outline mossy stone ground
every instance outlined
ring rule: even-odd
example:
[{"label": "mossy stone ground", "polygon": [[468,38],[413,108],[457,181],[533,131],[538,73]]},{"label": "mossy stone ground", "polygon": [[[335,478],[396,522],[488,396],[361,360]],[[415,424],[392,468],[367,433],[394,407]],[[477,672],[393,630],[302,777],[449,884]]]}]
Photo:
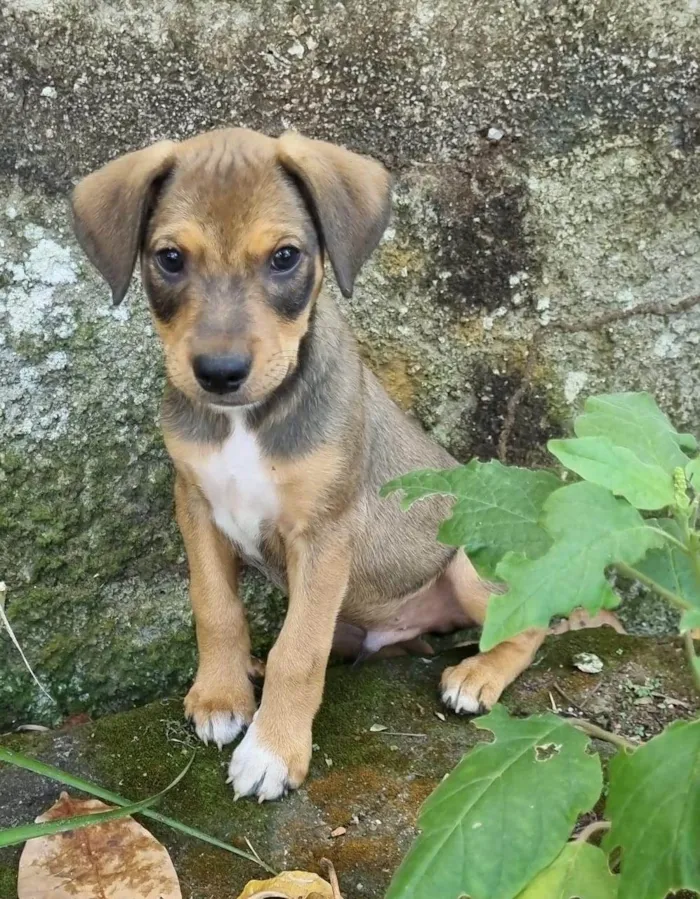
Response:
[{"label": "mossy stone ground", "polygon": [[[346,896],[381,897],[398,862],[410,844],[419,806],[468,748],[489,735],[453,714],[441,719],[436,687],[441,669],[469,651],[461,647],[429,659],[396,659],[357,667],[337,666],[329,670],[326,697],[315,728],[315,749],[310,777],[300,791],[280,802],[260,806],[250,800],[235,803],[225,781],[229,753],[201,747],[187,777],[164,801],[160,810],[246,849],[246,838],[273,867],[319,869],[320,857],[333,859]],[[649,738],[674,718],[698,712],[679,640],[621,636],[608,629],[570,633],[548,639],[531,668],[505,693],[504,702],[513,715],[526,714],[557,708],[578,713],[581,705],[589,717],[630,737]],[[8,735],[1,742],[135,799],[146,795],[169,783],[198,744],[182,721],[180,699],[172,699],[46,734]],[[225,899],[236,896],[247,880],[260,875],[255,866],[153,824],[152,830],[170,849],[187,899]],[[60,786],[4,765],[0,770],[0,827],[27,822],[56,799]],[[14,898],[18,848],[0,851],[0,899]],[[572,658],[581,651],[595,652],[605,663],[601,676],[584,675],[573,667]],[[348,831],[334,840],[330,833],[340,825]],[[381,723],[388,731],[373,734],[370,727]],[[609,756],[609,745],[598,746]]]}]

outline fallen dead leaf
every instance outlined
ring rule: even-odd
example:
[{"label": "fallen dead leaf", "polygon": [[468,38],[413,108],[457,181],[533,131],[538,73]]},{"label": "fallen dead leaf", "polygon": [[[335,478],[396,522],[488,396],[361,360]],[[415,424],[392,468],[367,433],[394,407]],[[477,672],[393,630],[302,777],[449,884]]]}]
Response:
[{"label": "fallen dead leaf", "polygon": [[[26,843],[20,859],[17,891],[18,899],[111,899],[182,899],[177,875],[166,849],[142,826],[128,817],[76,830],[33,839]],[[37,818],[38,823],[111,810],[110,807],[95,799],[85,800],[74,799],[64,792],[53,806]]]},{"label": "fallen dead leaf", "polygon": [[264,881],[254,880],[247,884],[237,899],[334,899],[330,884],[317,875],[309,872],[299,871],[287,871],[273,878]]}]

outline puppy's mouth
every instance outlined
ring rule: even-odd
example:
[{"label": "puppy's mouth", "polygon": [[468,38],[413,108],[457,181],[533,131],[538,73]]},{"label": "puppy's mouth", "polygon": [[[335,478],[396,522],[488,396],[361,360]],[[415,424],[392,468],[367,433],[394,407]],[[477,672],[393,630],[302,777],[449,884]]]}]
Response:
[{"label": "puppy's mouth", "polygon": [[262,384],[242,385],[238,391],[225,394],[216,394],[205,391],[200,388],[198,392],[198,398],[201,403],[219,411],[227,411],[239,409],[251,409],[263,405],[274,395],[284,387],[294,369],[291,365],[282,379],[278,377],[268,379]]},{"label": "puppy's mouth", "polygon": [[227,411],[233,409],[240,409],[251,408],[258,405],[259,401],[249,399],[243,396],[236,396],[231,398],[210,396],[205,394],[202,398],[205,404],[210,406],[215,409],[221,411]]}]

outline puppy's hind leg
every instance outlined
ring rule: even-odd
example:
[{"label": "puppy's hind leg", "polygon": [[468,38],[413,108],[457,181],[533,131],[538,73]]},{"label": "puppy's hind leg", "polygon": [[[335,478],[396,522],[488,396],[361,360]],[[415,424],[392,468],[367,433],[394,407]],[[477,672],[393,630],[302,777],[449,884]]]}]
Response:
[{"label": "puppy's hind leg", "polygon": [[[524,670],[530,665],[547,632],[543,629],[529,629],[521,634],[494,647],[488,651],[466,659],[456,666],[445,669],[441,679],[441,694],[443,702],[450,708],[459,713],[474,714],[490,709],[498,700],[504,689]],[[469,617],[479,625],[483,625],[491,588],[479,576],[463,551],[459,550],[443,576],[456,599]]]}]

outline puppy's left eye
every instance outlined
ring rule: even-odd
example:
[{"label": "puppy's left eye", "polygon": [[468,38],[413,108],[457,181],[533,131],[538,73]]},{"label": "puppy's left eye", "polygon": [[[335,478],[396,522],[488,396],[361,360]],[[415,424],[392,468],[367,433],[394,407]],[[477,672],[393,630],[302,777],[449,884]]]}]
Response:
[{"label": "puppy's left eye", "polygon": [[176,248],[172,247],[168,247],[155,252],[155,258],[160,269],[166,274],[172,276],[178,275],[183,271],[185,262],[184,256],[182,252]]},{"label": "puppy's left eye", "polygon": [[273,271],[280,273],[285,273],[290,271],[295,268],[298,263],[301,256],[301,252],[298,248],[291,246],[283,246],[274,252],[271,258],[270,264]]}]

